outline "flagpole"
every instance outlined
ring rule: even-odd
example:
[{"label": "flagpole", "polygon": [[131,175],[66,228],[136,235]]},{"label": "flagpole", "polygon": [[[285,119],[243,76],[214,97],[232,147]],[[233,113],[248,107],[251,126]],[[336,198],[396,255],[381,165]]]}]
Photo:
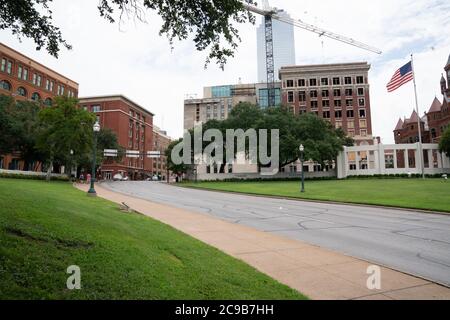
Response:
[{"label": "flagpole", "polygon": [[418,123],[419,143],[419,149],[421,165],[422,174],[422,178],[425,179],[424,155],[423,153],[422,134],[421,121],[421,117],[419,112],[419,108],[417,90],[415,75],[414,66],[413,54],[411,54],[411,62],[413,77],[415,95],[416,109],[416,111],[418,115]]}]

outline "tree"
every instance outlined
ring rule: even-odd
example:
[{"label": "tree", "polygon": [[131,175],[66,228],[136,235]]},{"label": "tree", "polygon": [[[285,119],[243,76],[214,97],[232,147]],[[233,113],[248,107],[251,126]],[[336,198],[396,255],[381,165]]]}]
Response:
[{"label": "tree", "polygon": [[2,133],[0,137],[0,153],[5,154],[14,152],[18,152],[21,159],[25,161],[24,170],[29,170],[31,163],[42,161],[42,154],[36,148],[36,138],[39,130],[38,115],[40,107],[37,103],[30,101],[15,101],[11,97],[2,95],[0,98],[0,132]]},{"label": "tree", "polygon": [[0,155],[7,154],[12,152],[14,148],[14,133],[11,124],[12,121],[10,111],[14,106],[15,103],[12,97],[4,95],[0,95],[0,133],[1,131],[0,138]]},{"label": "tree", "polygon": [[[311,113],[299,115],[295,115],[284,106],[271,108],[263,110],[256,106],[249,103],[241,103],[233,109],[228,119],[223,121],[211,120],[202,125],[203,132],[209,129],[218,129],[222,134],[224,139],[226,139],[226,129],[241,129],[245,131],[252,129],[260,130],[264,129],[269,130],[279,130],[279,149],[280,169],[298,160],[299,156],[299,147],[302,143],[305,147],[305,158],[323,165],[334,161],[344,146],[349,146],[353,145],[353,139],[346,136],[342,129],[336,129],[327,121]],[[222,173],[226,162],[225,155],[226,141],[223,141],[224,151],[224,158],[222,167],[219,169]],[[203,150],[211,143],[203,141]],[[193,145],[193,130],[191,130],[191,145]],[[246,141],[246,152],[249,153],[248,141]],[[270,138],[268,148],[271,149]],[[233,150],[236,156],[237,149]],[[261,165],[259,157],[257,162]],[[175,146],[179,142],[174,142]]]},{"label": "tree", "polygon": [[[116,162],[120,162],[123,158],[125,154],[125,149],[119,145],[116,133],[112,130],[108,128],[102,128],[97,135],[97,144],[96,165],[99,166],[106,161]],[[79,168],[83,168],[87,171],[89,171],[92,165],[92,150],[87,150],[87,152],[80,154],[74,155],[74,160]],[[104,157],[104,150],[106,149],[118,150],[118,157],[110,159]]]},{"label": "tree", "polygon": [[47,175],[48,180],[55,162],[64,164],[70,161],[70,155],[72,149],[75,154],[85,154],[92,148],[93,134],[93,125],[95,121],[95,115],[77,107],[78,102],[75,98],[61,97],[56,98],[52,107],[41,110],[39,114],[40,131],[37,138],[37,149],[45,155],[46,162],[48,166]]},{"label": "tree", "polygon": [[33,39],[37,46],[37,51],[44,47],[53,56],[58,57],[59,46],[62,45],[68,49],[72,48],[63,38],[60,29],[52,24],[52,12],[49,8],[49,3],[53,0],[0,0],[0,29],[10,29],[20,40],[22,36]]},{"label": "tree", "polygon": [[181,175],[186,173],[189,169],[189,165],[183,164],[175,164],[172,159],[172,151],[178,144],[183,143],[183,139],[180,139],[175,141],[171,142],[167,149],[166,148],[165,154],[167,158],[167,169],[177,175]]},{"label": "tree", "polygon": [[442,136],[440,141],[439,148],[441,153],[445,153],[448,156],[450,156],[450,128],[449,126]]},{"label": "tree", "polygon": [[[236,23],[255,22],[254,16],[245,8],[240,0],[195,0],[185,1],[163,0],[100,0],[98,7],[100,15],[112,23],[116,22],[116,12],[118,12],[118,19],[122,20],[124,16],[136,18],[144,23],[146,10],[155,11],[163,18],[163,24],[160,30],[160,35],[166,35],[172,45],[175,40],[184,40],[192,36],[197,50],[202,51],[209,49],[206,63],[214,60],[223,68],[228,58],[233,56],[240,40],[237,28],[232,24]],[[9,29],[19,37],[23,36],[34,39],[38,50],[45,46],[50,54],[57,57],[60,43],[70,50],[71,46],[62,38],[60,30],[52,24],[52,13],[48,6],[52,0],[0,0],[1,11],[0,16],[0,29]],[[242,0],[249,4],[255,4],[254,0]]]}]

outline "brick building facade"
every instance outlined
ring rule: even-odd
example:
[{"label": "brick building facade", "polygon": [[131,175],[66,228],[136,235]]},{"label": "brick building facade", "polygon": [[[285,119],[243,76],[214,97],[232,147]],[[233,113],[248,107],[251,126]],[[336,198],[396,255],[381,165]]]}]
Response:
[{"label": "brick building facade", "polygon": [[100,169],[102,178],[109,180],[114,178],[115,175],[119,174],[132,180],[140,180],[148,178],[153,175],[153,161],[145,155],[150,151],[154,151],[154,139],[153,114],[141,106],[126,97],[122,95],[90,97],[80,98],[79,103],[82,108],[96,114],[98,120],[102,128],[109,128],[116,133],[119,145],[126,150],[139,151],[140,154],[138,158],[133,158],[124,156],[122,161],[116,161],[112,158],[108,158],[102,165]]},{"label": "brick building facade", "polygon": [[[441,137],[445,131],[450,125],[450,55],[445,68],[446,78],[442,75],[440,83],[443,98],[442,103],[437,97],[435,98],[425,114],[421,119],[422,139],[424,143],[439,143]],[[415,110],[409,119],[399,120],[395,129],[394,130],[394,136],[396,144],[409,143],[415,143],[419,141],[418,126],[418,116]]]},{"label": "brick building facade", "polygon": [[[56,96],[62,96],[77,97],[79,87],[78,83],[64,76],[32,59],[1,43],[0,44],[0,94],[8,95],[17,100],[32,100],[42,104],[41,106],[50,105]],[[30,167],[24,169],[24,162],[20,160],[20,154],[13,154],[11,155],[0,155],[0,169],[21,170],[39,170],[40,164],[30,164]]]},{"label": "brick building facade", "polygon": [[294,66],[282,67],[279,73],[282,84],[282,103],[290,108],[293,113],[298,114],[309,112],[314,113],[318,116],[329,121],[337,128],[342,128],[347,135],[355,139],[355,144],[373,144],[370,96],[370,87],[368,77],[370,66],[367,62],[361,63],[350,63]]},{"label": "brick building facade", "polygon": [[167,132],[162,130],[154,125],[153,134],[153,142],[154,144],[153,151],[158,151],[162,154],[160,158],[153,159],[152,168],[152,172],[153,176],[156,176],[163,181],[170,177],[171,173],[167,169],[167,157],[165,153],[169,146],[172,140],[167,134]]}]

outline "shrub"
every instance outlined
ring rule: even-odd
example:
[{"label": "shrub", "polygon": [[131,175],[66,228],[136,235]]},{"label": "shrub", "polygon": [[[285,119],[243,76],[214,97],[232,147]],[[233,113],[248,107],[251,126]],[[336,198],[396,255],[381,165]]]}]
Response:
[{"label": "shrub", "polygon": [[[1,178],[10,179],[14,179],[33,180],[46,180],[46,176],[44,175],[32,175],[8,173],[0,173],[0,180]],[[67,176],[52,176],[51,179],[53,181],[57,181],[66,182],[70,181],[69,177]]]}]

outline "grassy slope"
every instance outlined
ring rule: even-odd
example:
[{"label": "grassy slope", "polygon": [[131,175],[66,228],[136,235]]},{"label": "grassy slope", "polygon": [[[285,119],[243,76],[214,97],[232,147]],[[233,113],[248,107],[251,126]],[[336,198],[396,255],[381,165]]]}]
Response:
[{"label": "grassy slope", "polygon": [[344,202],[391,206],[450,212],[450,181],[446,181],[438,179],[430,179],[426,180],[418,179],[369,179],[364,180],[322,181],[306,181],[306,194],[300,194],[300,182],[215,182],[187,183],[182,185],[218,190],[238,192],[263,195],[269,195],[317,200]]},{"label": "grassy slope", "polygon": [[[304,298],[295,291],[280,284],[243,263],[168,226],[143,216],[121,213],[113,203],[100,199],[93,199],[76,190],[70,184],[0,179],[0,299],[290,299]],[[70,291],[66,289],[66,270],[69,265],[81,266],[82,291]]]}]

